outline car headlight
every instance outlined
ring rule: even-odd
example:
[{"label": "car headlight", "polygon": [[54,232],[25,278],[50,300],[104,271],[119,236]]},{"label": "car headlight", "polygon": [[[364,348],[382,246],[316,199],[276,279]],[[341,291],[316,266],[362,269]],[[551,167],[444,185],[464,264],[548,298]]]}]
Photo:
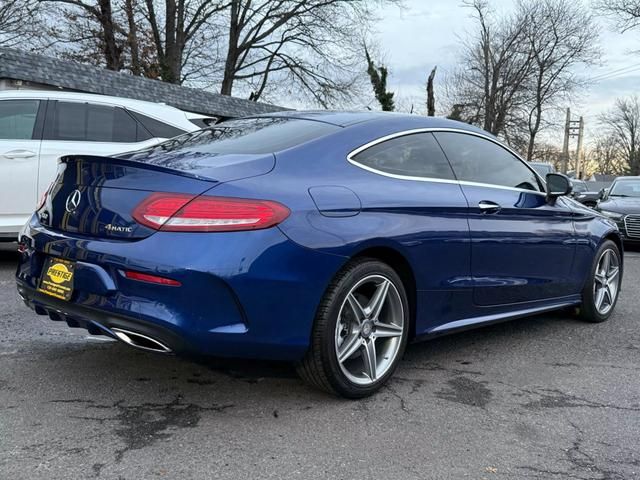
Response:
[{"label": "car headlight", "polygon": [[604,210],[600,210],[599,212],[604,215],[614,220],[622,220],[624,216],[624,214]]}]

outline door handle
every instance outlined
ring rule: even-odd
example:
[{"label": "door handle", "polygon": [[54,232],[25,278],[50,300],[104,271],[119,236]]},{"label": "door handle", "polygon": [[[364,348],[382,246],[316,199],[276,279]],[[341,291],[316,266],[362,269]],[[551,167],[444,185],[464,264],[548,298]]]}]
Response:
[{"label": "door handle", "polygon": [[7,158],[12,159],[30,158],[35,156],[36,154],[34,152],[27,150],[11,150],[13,151],[6,152],[2,155]]},{"label": "door handle", "polygon": [[490,214],[499,212],[501,210],[501,206],[498,204],[494,202],[488,201],[482,201],[480,202],[479,202],[478,206],[482,213]]}]

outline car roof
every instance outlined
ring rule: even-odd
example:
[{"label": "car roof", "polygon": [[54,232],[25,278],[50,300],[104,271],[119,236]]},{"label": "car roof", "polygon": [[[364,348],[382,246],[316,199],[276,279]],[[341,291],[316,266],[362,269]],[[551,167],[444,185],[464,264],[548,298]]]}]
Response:
[{"label": "car roof", "polygon": [[635,180],[640,180],[640,176],[622,176],[620,177],[616,177],[618,178],[614,179],[614,182],[622,181]]},{"label": "car roof", "polygon": [[9,98],[60,99],[77,100],[90,102],[105,103],[128,107],[148,110],[149,109],[170,109],[177,112],[181,110],[163,103],[151,102],[120,97],[86,93],[40,89],[10,90],[0,91],[0,99]]},{"label": "car roof", "polygon": [[357,111],[310,110],[306,111],[285,111],[272,113],[249,117],[248,118],[264,117],[277,118],[292,118],[323,122],[342,127],[346,127],[367,122],[383,122],[389,124],[396,123],[406,128],[446,128],[463,130],[482,134],[486,136],[493,137],[493,135],[477,127],[461,122],[441,117],[430,117],[419,115],[391,112],[369,111]]}]

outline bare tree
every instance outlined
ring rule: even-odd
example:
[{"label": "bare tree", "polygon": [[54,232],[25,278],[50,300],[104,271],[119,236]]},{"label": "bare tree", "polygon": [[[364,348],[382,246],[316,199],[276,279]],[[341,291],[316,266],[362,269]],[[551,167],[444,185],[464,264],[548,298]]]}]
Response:
[{"label": "bare tree", "polygon": [[146,14],[153,36],[161,76],[164,81],[172,83],[181,83],[183,79],[182,70],[190,43],[196,40],[198,34],[208,27],[215,16],[226,9],[228,5],[227,1],[217,0],[164,0],[164,8],[158,11],[155,0],[146,0]]},{"label": "bare tree", "polygon": [[616,100],[615,105],[609,112],[601,115],[600,120],[604,128],[611,136],[615,143],[622,153],[624,160],[627,172],[632,175],[640,175],[640,98],[636,95],[626,98],[620,98]]},{"label": "bare tree", "polygon": [[640,0],[599,0],[594,2],[594,6],[597,10],[611,18],[616,24],[619,29],[623,32],[636,28],[640,25]]},{"label": "bare tree", "polygon": [[479,124],[487,131],[496,135],[504,133],[510,117],[524,102],[525,83],[529,80],[533,68],[532,55],[528,44],[526,19],[521,15],[513,14],[497,19],[486,0],[468,0],[464,4],[472,9],[477,31],[464,44],[460,64],[463,65],[454,77],[456,101],[458,108],[457,116],[469,122]]},{"label": "bare tree", "polygon": [[251,92],[250,98],[257,100],[265,95],[269,86],[277,86],[281,94],[284,90],[289,96],[302,96],[324,106],[348,97],[361,71],[361,45],[378,2],[363,0],[232,0],[228,16],[227,50],[224,63],[224,75],[220,89],[221,93],[231,95],[238,86]]},{"label": "bare tree", "polygon": [[[73,42],[88,35],[94,37],[100,47],[106,69],[120,71],[123,67],[122,54],[123,48],[122,43],[116,39],[117,29],[113,11],[112,0],[98,0],[94,2],[79,0],[39,0],[44,3],[57,3],[63,6],[62,14],[74,27],[71,32],[71,37],[66,41]],[[98,29],[91,31],[93,22],[97,25]],[[63,7],[73,7],[71,9]]]},{"label": "bare tree", "polygon": [[[60,6],[57,21],[51,22],[50,35],[57,43],[63,46],[57,53],[61,56],[87,63],[97,64],[113,70],[128,70],[137,75],[142,75],[172,83],[181,83],[195,69],[202,68],[198,61],[205,59],[209,65],[218,60],[208,55],[214,48],[218,32],[214,25],[214,19],[229,6],[228,1],[224,0],[38,0],[42,2]],[[185,71],[186,63],[190,67]]]},{"label": "bare tree", "polygon": [[25,41],[29,40],[38,27],[35,23],[37,19],[37,14],[38,6],[37,2],[30,0],[0,0],[0,46],[7,47],[14,47],[20,45],[24,46]]},{"label": "bare tree", "polygon": [[626,163],[624,157],[624,153],[621,151],[617,136],[609,131],[604,131],[597,136],[594,143],[588,150],[586,157],[586,166],[594,173],[617,175],[624,174],[626,170]]},{"label": "bare tree", "polygon": [[532,60],[531,80],[527,85],[530,91],[530,96],[527,123],[529,134],[527,150],[527,161],[532,159],[537,136],[543,124],[543,115],[546,109],[557,107],[557,102],[566,100],[571,93],[584,83],[574,72],[576,65],[592,65],[599,57],[598,41],[599,33],[593,18],[581,4],[568,0],[523,0],[519,6],[519,15],[526,19],[526,33]]}]

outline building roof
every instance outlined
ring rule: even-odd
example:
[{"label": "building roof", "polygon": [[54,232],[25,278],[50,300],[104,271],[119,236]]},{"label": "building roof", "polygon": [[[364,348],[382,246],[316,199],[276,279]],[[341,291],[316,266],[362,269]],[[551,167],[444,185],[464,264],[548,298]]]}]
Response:
[{"label": "building roof", "polygon": [[183,110],[219,117],[242,117],[285,110],[282,107],[181,86],[87,65],[7,48],[0,48],[0,79],[18,80],[63,89],[156,102],[161,102]]}]

